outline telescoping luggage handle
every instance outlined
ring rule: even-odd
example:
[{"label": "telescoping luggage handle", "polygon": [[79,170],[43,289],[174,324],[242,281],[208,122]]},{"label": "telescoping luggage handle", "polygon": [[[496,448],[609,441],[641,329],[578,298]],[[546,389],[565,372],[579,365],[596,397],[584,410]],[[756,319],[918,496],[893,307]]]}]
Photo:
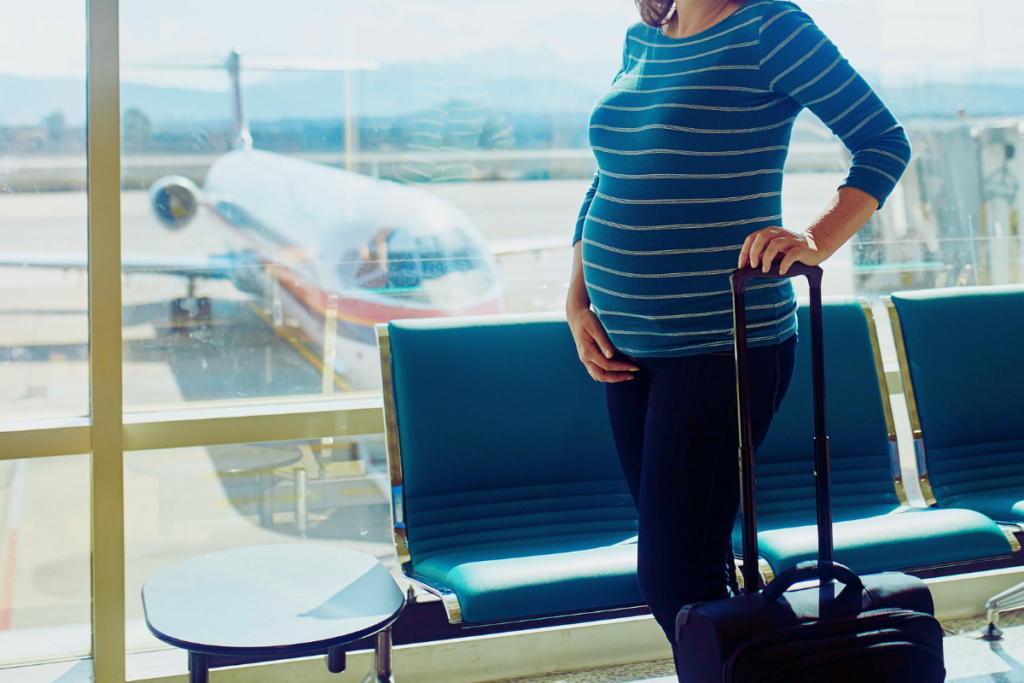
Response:
[{"label": "telescoping luggage handle", "polygon": [[740,443],[739,449],[743,550],[743,577],[746,594],[756,592],[759,586],[758,551],[749,384],[746,361],[747,353],[745,292],[748,282],[753,279],[779,279],[807,276],[810,286],[811,354],[815,429],[814,434],[814,457],[819,563],[831,563],[833,554],[832,524],[829,485],[828,445],[825,419],[824,358],[821,293],[822,269],[795,262],[784,276],[779,273],[779,262],[774,262],[767,274],[759,268],[746,268],[735,270],[731,277],[733,300],[736,373]]}]

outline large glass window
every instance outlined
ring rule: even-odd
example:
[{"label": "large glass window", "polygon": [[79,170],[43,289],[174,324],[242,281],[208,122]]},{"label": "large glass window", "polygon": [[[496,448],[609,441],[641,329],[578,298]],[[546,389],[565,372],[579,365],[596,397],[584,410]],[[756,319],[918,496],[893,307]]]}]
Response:
[{"label": "large glass window", "polygon": [[[163,5],[143,1],[123,7],[123,104],[126,270],[135,272],[125,289],[127,405],[379,388],[371,324],[392,318],[558,309],[563,306],[574,220],[595,165],[588,143],[589,110],[616,71],[625,27],[637,18],[630,2],[516,3],[438,3],[425,0],[394,8],[326,2],[292,17],[259,5],[219,2],[182,6],[184,20],[166,18]],[[878,295],[897,289],[1016,281],[1020,277],[1018,121],[1020,112],[1019,87],[1006,67],[1021,60],[1004,15],[1021,12],[1012,1],[928,7],[929,35],[958,36],[954,42],[921,36],[921,4],[905,0],[892,3],[809,3],[808,10],[891,107],[912,139],[916,155],[891,199],[865,229],[826,264],[828,292]],[[851,162],[848,152],[820,121],[806,111],[796,122],[786,174],[784,225],[801,230],[822,210]]]},{"label": "large glass window", "polygon": [[88,325],[86,267],[85,120],[85,6],[83,0],[48,0],[5,8],[0,24],[0,280],[0,421],[32,416],[81,415],[88,413]]},{"label": "large glass window", "polygon": [[0,631],[0,666],[88,655],[91,647],[89,508],[89,457],[81,455],[37,459],[0,461]]},{"label": "large glass window", "polygon": [[[44,0],[40,2],[6,6],[0,19],[0,430],[23,427],[30,418],[83,416],[89,414],[86,156],[85,3],[81,0]],[[20,460],[21,453],[6,450],[0,463],[0,666],[51,659],[89,655],[91,648],[89,498],[89,457],[82,455]]]}]

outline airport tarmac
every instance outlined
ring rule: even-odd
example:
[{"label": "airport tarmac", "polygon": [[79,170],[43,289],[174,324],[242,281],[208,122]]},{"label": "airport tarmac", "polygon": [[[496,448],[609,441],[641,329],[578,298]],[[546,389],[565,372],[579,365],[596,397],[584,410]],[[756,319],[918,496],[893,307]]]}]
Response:
[{"label": "airport tarmac", "polygon": [[[130,650],[161,646],[146,631],[138,592],[148,576],[177,561],[214,550],[265,543],[322,542],[362,550],[395,567],[384,478],[383,439],[379,436],[354,443],[339,437],[336,444],[302,443],[183,449],[125,454],[125,505],[127,629]],[[170,301],[186,295],[188,283],[179,276],[136,274],[123,278],[124,394],[126,411],[200,401],[250,400],[322,393],[321,352],[285,320],[281,326],[273,324],[270,301],[240,292],[226,281],[198,281],[195,294],[213,300],[212,323],[192,329],[174,329]],[[89,525],[88,455],[0,462],[0,664],[84,655],[90,648]],[[87,280],[80,270],[0,269],[0,420],[88,413]],[[426,188],[462,207],[489,240],[565,235],[566,247],[502,258],[498,264],[510,311],[562,310],[571,260],[570,237],[589,180],[546,181],[436,184]],[[84,193],[0,194],[0,250],[85,251],[87,200]],[[172,233],[159,225],[150,211],[145,191],[125,191],[122,202],[122,248],[125,253],[217,254],[232,250],[232,234],[214,215],[204,211],[186,229]],[[827,204],[843,174],[787,174],[783,197],[785,225],[802,228]],[[842,250],[827,265],[826,287],[830,293],[853,293],[850,251]],[[310,481],[309,515],[304,538],[295,509],[294,468],[306,468]],[[274,511],[261,513],[261,473],[273,472]]]}]

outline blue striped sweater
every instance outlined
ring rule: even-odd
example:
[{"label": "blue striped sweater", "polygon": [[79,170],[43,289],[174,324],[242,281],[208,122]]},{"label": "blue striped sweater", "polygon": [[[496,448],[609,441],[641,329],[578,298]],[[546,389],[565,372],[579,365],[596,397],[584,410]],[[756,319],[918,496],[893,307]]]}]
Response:
[{"label": "blue striped sweater", "polygon": [[[856,187],[884,203],[910,159],[910,146],[900,124],[806,13],[790,1],[752,0],[713,27],[684,39],[667,38],[661,31],[638,22],[627,31],[621,70],[592,112],[589,138],[600,168],[580,210],[573,243],[582,239],[584,278],[593,308],[618,349],[632,356],[683,356],[731,348],[731,299],[728,276],[735,267],[742,243],[750,233],[781,222],[782,173],[795,117],[804,106],[818,116],[854,154],[849,174],[840,186]],[[796,332],[795,299],[790,281],[753,284],[747,296],[750,345],[778,343]]]}]

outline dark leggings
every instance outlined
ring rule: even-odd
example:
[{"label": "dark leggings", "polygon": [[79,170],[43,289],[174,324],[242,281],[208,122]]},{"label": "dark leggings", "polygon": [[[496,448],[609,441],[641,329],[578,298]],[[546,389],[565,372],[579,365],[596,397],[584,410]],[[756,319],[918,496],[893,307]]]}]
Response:
[{"label": "dark leggings", "polygon": [[[633,380],[606,384],[607,401],[617,450],[639,515],[638,572],[639,587],[654,616],[674,646],[674,626],[677,613],[684,605],[729,597],[729,585],[737,592],[731,537],[739,506],[738,437],[734,359],[732,351],[671,358],[630,358],[640,369]],[[748,353],[754,449],[762,443],[789,384],[794,366],[796,339],[795,335],[779,344],[749,348]]]}]

